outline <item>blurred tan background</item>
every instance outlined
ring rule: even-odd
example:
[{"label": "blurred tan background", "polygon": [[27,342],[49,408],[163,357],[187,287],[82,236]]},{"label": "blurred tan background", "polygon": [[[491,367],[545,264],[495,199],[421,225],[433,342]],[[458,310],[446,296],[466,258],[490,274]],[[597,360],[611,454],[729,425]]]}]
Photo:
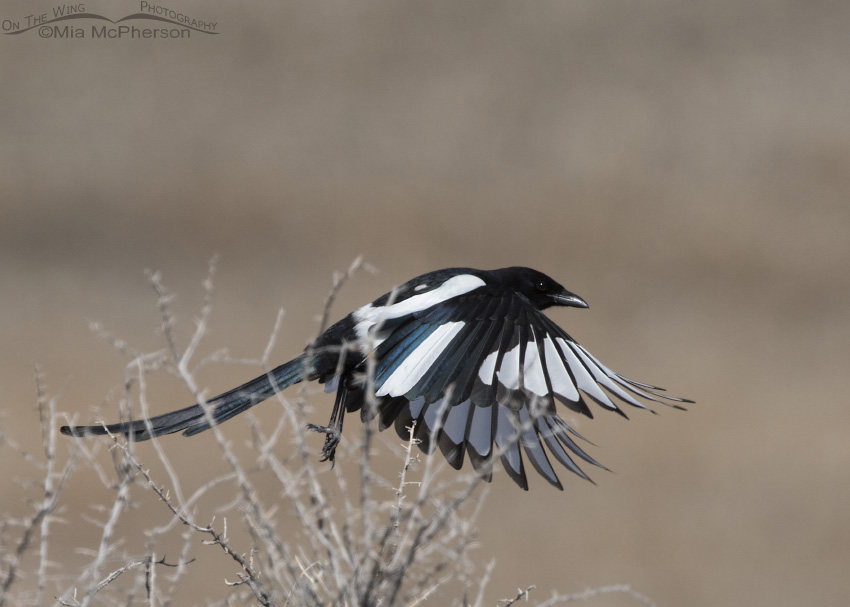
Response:
[{"label": "blurred tan background", "polygon": [[[185,345],[203,299],[202,281],[211,255],[221,254],[210,335],[202,353],[226,347],[234,357],[260,357],[280,306],[287,311],[274,359],[293,357],[317,330],[316,314],[336,272],[362,254],[380,273],[359,275],[338,297],[334,319],[423,271],[455,265],[489,268],[525,264],[546,272],[589,301],[590,310],[556,310],[551,316],[614,370],[698,401],[686,414],[660,407],[658,416],[630,410],[630,421],[602,412],[578,430],[599,446],[589,452],[617,472],[590,471],[598,487],[563,474],[563,494],[536,477],[525,494],[501,474],[491,488],[479,525],[478,565],[497,559],[487,604],[535,583],[534,599],[611,583],[627,583],[662,605],[846,605],[850,597],[850,408],[846,404],[850,358],[850,2],[597,2],[287,2],[262,8],[180,0],[167,6],[218,23],[219,36],[193,35],[190,40],[43,40],[33,32],[0,38],[0,366],[2,428],[37,454],[40,440],[32,365],[42,364],[60,408],[85,422],[100,405],[114,418],[127,361],[88,330],[94,319],[141,350],[160,349],[159,314],[142,270],[158,269],[177,298],[178,334]],[[73,572],[76,547],[95,548],[98,532],[82,518],[111,495],[84,474],[68,487],[52,558]],[[197,485],[225,468],[206,436],[161,441]],[[19,481],[39,474],[4,446],[0,511],[18,516],[29,512]],[[150,377],[151,407],[160,413],[189,403],[190,395],[172,377]],[[199,374],[209,393],[217,393],[253,376],[255,370],[222,363]],[[222,595],[216,583],[200,574],[180,596],[187,604]],[[134,2],[85,2],[86,10],[118,18],[139,9]],[[1,18],[20,18],[52,3],[4,2]],[[316,396],[316,422],[325,421],[333,399]],[[245,419],[225,426],[236,441],[248,437]],[[630,605],[635,601],[621,595],[587,602],[592,605]],[[276,407],[258,407],[258,419],[273,422]]]}]

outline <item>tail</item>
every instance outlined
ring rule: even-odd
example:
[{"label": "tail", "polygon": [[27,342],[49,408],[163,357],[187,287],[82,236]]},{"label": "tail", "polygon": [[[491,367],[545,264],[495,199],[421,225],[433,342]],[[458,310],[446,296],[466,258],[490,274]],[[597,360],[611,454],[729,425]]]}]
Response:
[{"label": "tail", "polygon": [[304,379],[306,355],[302,355],[278,367],[269,373],[258,377],[240,386],[207,401],[209,417],[205,414],[204,408],[199,404],[144,420],[117,423],[108,425],[80,426],[73,427],[63,426],[60,430],[62,434],[79,437],[111,434],[122,434],[136,441],[143,441],[157,436],[174,433],[183,430],[184,436],[192,436],[211,428],[211,423],[217,425],[267,399],[282,390]]}]

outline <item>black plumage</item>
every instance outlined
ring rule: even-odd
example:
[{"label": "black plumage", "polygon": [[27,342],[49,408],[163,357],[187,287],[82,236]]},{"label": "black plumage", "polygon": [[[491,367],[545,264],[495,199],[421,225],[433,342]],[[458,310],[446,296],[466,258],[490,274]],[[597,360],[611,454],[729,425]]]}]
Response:
[{"label": "black plumage", "polygon": [[[593,417],[585,396],[605,408],[625,415],[612,398],[645,409],[640,400],[680,403],[693,401],[658,394],[662,389],[622,377],[604,366],[541,311],[553,306],[588,307],[584,301],[544,274],[528,268],[515,267],[489,271],[455,267],[419,276],[338,321],[308,346],[305,353],[269,372],[208,401],[209,417],[199,404],[144,420],[106,425],[61,428],[64,434],[82,436],[119,432],[138,441],[180,431],[189,437],[210,428],[210,421],[219,424],[290,386],[303,380],[317,380],[335,387],[336,399],[328,426],[309,426],[327,434],[323,454],[333,462],[345,413],[359,410],[364,421],[377,417],[380,430],[393,426],[404,439],[413,420],[422,449],[430,453],[438,447],[452,467],[460,469],[467,454],[474,468],[489,481],[495,454],[512,479],[527,490],[525,460],[552,485],[562,488],[548,455],[574,473],[587,478],[573,458],[598,466],[569,436],[579,436],[557,415],[557,401],[577,413]],[[366,376],[370,354],[374,360],[375,407],[368,406]]]}]

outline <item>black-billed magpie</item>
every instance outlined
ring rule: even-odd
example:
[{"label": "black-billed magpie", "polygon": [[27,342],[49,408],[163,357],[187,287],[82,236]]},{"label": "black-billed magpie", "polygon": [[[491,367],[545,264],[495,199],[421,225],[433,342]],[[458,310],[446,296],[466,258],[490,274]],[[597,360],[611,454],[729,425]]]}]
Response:
[{"label": "black-billed magpie", "polygon": [[[509,476],[524,489],[528,488],[522,453],[542,477],[561,490],[562,486],[547,456],[547,451],[564,467],[584,478],[589,478],[573,461],[573,456],[600,467],[570,436],[582,438],[557,415],[555,400],[574,412],[593,417],[584,397],[626,417],[612,397],[636,407],[646,408],[638,398],[658,402],[689,403],[694,401],[659,394],[663,389],[623,377],[607,368],[541,312],[551,306],[589,307],[585,301],[542,273],[523,266],[489,271],[461,268],[438,270],[413,279],[340,320],[310,344],[302,355],[251,381],[207,401],[208,416],[200,404],[145,420],[81,427],[61,427],[62,434],[80,436],[120,433],[137,441],[180,431],[189,437],[225,421],[290,386],[304,380],[318,380],[337,395],[328,426],[309,425],[311,429],[326,433],[323,457],[332,461],[342,432],[344,413],[360,410],[364,422],[377,416],[381,431],[393,424],[401,437],[408,438],[412,421],[422,449],[430,454],[438,445],[451,466],[460,470],[466,453],[476,470],[490,481],[493,455],[498,455]],[[366,381],[370,356],[374,364],[372,382]],[[375,401],[366,398],[368,389],[374,389]]]}]

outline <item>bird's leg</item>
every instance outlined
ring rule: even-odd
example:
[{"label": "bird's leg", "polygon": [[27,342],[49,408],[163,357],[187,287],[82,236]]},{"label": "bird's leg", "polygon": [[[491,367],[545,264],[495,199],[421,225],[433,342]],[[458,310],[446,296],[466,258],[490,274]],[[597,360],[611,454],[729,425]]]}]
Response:
[{"label": "bird's leg", "polygon": [[319,461],[331,461],[333,466],[335,459],[335,451],[341,439],[345,409],[345,395],[347,392],[347,381],[342,380],[337,390],[335,402],[329,422],[327,426],[322,426],[314,424],[307,424],[308,429],[326,434],[326,438],[322,450],[323,458]]}]

